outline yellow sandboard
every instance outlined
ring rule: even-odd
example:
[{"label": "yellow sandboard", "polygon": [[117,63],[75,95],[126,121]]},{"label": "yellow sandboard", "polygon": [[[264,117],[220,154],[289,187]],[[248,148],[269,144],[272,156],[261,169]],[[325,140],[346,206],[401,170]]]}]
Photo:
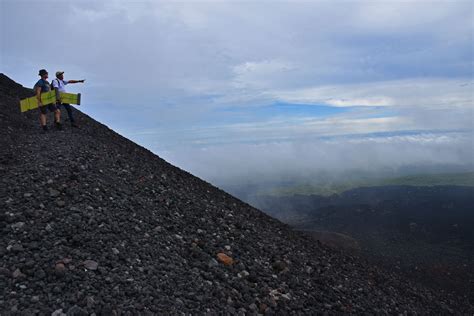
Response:
[{"label": "yellow sandboard", "polygon": [[[56,89],[52,91],[41,93],[41,100],[43,105],[47,105],[56,103],[57,99],[62,103],[75,104],[80,105],[81,94],[75,94],[69,93],[59,92],[59,98],[58,99]],[[27,98],[20,101],[20,106],[21,112],[26,112],[26,111],[38,108],[38,101],[36,96]]]},{"label": "yellow sandboard", "polygon": [[80,93],[78,94],[67,93],[61,92],[59,97],[61,103],[73,104],[80,105],[81,98],[81,94]]}]

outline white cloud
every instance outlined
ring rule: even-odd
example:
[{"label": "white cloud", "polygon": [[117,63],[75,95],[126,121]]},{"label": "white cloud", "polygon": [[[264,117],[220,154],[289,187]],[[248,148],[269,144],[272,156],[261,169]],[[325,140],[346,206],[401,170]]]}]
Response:
[{"label": "white cloud", "polygon": [[290,62],[274,59],[276,60],[266,60],[259,62],[245,62],[232,67],[233,72],[235,76],[231,85],[238,89],[264,89],[271,88],[276,76],[285,76],[287,73],[296,69],[295,64]]},{"label": "white cloud", "polygon": [[205,179],[222,183],[230,180],[235,183],[236,179],[246,178],[255,179],[259,177],[289,174],[300,175],[310,172],[325,171],[363,170],[374,171],[386,168],[395,169],[408,165],[428,165],[447,164],[472,166],[472,157],[474,150],[470,145],[472,134],[458,133],[441,134],[423,133],[419,134],[379,137],[362,136],[355,138],[338,138],[326,140],[316,139],[308,141],[270,142],[259,144],[244,144],[218,145],[202,147],[184,147],[177,150],[160,153],[164,158]]},{"label": "white cloud", "polygon": [[416,78],[414,79],[374,82],[359,84],[348,84],[299,89],[283,91],[272,91],[268,93],[273,95],[277,100],[287,102],[311,104],[324,104],[343,107],[348,106],[414,106],[428,108],[441,108],[464,107],[470,108],[474,106],[474,98],[471,84],[470,83],[471,78],[451,79],[438,79]]}]

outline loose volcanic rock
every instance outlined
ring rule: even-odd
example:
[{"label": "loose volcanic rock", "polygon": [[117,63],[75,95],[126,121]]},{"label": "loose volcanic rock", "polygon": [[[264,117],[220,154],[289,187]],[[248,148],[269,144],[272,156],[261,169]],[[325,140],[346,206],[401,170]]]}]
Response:
[{"label": "loose volcanic rock", "polygon": [[12,274],[12,277],[16,279],[22,278],[26,277],[26,275],[22,273],[20,269],[17,268]]},{"label": "loose volcanic rock", "polygon": [[225,265],[230,266],[228,265],[232,265],[234,262],[233,258],[232,258],[227,255],[223,253],[218,253],[217,256],[218,260]]},{"label": "loose volcanic rock", "polygon": [[5,277],[11,276],[10,275],[11,273],[9,269],[2,267],[0,267],[0,275],[4,276]]},{"label": "loose volcanic rock", "polygon": [[66,273],[66,268],[64,264],[65,263],[57,263],[55,266],[55,274],[59,277],[63,277]]},{"label": "loose volcanic rock", "polygon": [[272,266],[274,270],[279,271],[277,272],[285,271],[283,270],[287,269],[287,264],[283,261],[277,260],[279,261],[275,261]]},{"label": "loose volcanic rock", "polygon": [[[0,315],[217,315],[248,315],[384,314],[473,314],[474,310],[468,297],[462,297],[420,286],[400,274],[374,266],[354,256],[337,251],[315,242],[311,236],[298,232],[217,188],[172,165],[73,108],[80,130],[65,124],[62,132],[52,129],[45,134],[38,127],[38,111],[20,113],[18,103],[20,98],[32,96],[32,92],[0,73]],[[52,124],[52,114],[48,113],[48,124]]]},{"label": "loose volcanic rock", "polygon": [[97,270],[98,266],[98,263],[96,261],[90,260],[85,260],[83,263],[83,264],[86,269],[93,270]]},{"label": "loose volcanic rock", "polygon": [[60,194],[61,193],[57,190],[50,188],[49,191],[49,195],[52,197],[58,197]]}]

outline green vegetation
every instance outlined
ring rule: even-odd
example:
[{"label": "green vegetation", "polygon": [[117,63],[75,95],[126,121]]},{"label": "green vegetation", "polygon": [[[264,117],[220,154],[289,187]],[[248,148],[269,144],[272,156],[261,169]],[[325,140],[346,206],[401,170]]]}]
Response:
[{"label": "green vegetation", "polygon": [[338,194],[354,188],[363,187],[394,185],[428,186],[445,185],[474,186],[474,172],[469,172],[465,173],[426,174],[390,178],[372,179],[344,181],[320,183],[308,183],[290,186],[277,187],[264,191],[257,192],[260,195],[285,196],[298,194],[303,195],[319,195],[328,196],[334,194]]}]

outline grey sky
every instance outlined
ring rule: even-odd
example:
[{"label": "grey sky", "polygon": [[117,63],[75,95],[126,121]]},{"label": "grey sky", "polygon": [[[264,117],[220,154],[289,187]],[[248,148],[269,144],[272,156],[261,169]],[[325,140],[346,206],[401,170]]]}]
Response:
[{"label": "grey sky", "polygon": [[[374,160],[366,154],[375,150],[377,159],[383,162],[403,153],[401,161],[418,163],[443,158],[444,162],[469,163],[474,149],[470,137],[473,126],[473,56],[474,10],[472,1],[233,1],[41,1],[1,0],[1,71],[26,86],[33,86],[38,69],[65,70],[66,79],[87,79],[85,86],[74,86],[72,91],[81,91],[84,98],[82,110],[180,166],[206,178],[232,169],[250,173],[261,168],[265,162],[276,169],[304,165],[307,160],[318,161],[320,168],[331,167],[336,160],[347,167]],[[272,107],[282,103],[348,109],[323,117],[315,109],[298,116],[291,108],[276,115]],[[328,147],[321,138],[342,135],[359,135],[364,145],[351,147],[351,156],[341,161],[348,144],[341,140]],[[404,131],[418,131],[411,141],[393,136]],[[382,144],[366,135],[389,131]],[[322,159],[321,147],[327,157]],[[243,155],[251,149],[252,155]],[[432,140],[426,148],[427,138]]]}]

